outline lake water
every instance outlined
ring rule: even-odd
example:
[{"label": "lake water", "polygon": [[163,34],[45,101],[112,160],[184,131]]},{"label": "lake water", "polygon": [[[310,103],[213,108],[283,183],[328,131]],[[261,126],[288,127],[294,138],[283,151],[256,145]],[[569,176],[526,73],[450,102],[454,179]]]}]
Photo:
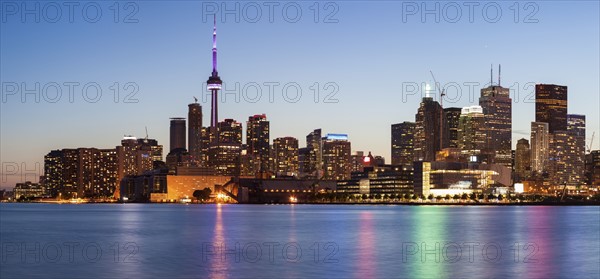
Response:
[{"label": "lake water", "polygon": [[334,205],[218,205],[136,204],[0,204],[0,239],[2,251],[0,278],[253,278],[257,277],[280,278],[505,278],[600,278],[600,207],[535,206],[416,206]]}]

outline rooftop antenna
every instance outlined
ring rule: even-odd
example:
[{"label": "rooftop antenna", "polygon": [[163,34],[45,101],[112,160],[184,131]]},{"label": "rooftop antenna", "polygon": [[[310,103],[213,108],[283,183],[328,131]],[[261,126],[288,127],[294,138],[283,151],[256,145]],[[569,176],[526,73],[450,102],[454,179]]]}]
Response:
[{"label": "rooftop antenna", "polygon": [[493,86],[493,64],[491,64],[490,73],[490,86]]},{"label": "rooftop antenna", "polygon": [[499,70],[498,75],[499,73],[498,80],[498,86],[502,85],[501,84],[501,64],[499,64]]},{"label": "rooftop antenna", "polygon": [[147,126],[145,126],[145,130],[146,134],[145,141],[146,143],[148,140],[148,133]]}]

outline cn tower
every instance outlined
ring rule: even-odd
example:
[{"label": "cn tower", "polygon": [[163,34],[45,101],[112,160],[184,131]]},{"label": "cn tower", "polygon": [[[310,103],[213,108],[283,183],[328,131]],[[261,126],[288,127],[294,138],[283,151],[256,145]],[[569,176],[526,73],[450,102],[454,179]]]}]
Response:
[{"label": "cn tower", "polygon": [[222,81],[218,75],[217,66],[217,57],[216,34],[216,14],[214,17],[213,41],[212,54],[212,67],[213,65],[212,73],[207,82],[207,89],[211,91],[211,116],[210,129],[213,136],[213,142],[219,143],[217,127],[218,119],[218,92],[221,88],[222,84]]}]

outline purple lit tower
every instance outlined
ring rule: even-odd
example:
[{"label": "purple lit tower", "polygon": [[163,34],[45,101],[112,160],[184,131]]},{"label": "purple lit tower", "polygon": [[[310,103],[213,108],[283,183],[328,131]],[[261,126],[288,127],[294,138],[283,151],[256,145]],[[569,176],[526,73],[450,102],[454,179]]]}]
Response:
[{"label": "purple lit tower", "polygon": [[212,136],[213,134],[212,141],[214,143],[219,143],[217,127],[218,119],[218,92],[221,88],[222,84],[222,81],[218,75],[217,66],[217,57],[216,34],[216,14],[214,20],[213,41],[212,56],[213,66],[212,73],[207,82],[207,89],[211,91],[211,120],[210,125]]}]

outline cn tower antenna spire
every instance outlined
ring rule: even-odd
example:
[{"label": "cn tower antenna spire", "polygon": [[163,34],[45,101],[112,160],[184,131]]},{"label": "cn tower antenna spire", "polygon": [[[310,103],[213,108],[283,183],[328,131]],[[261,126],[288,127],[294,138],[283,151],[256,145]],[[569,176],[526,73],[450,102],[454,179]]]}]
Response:
[{"label": "cn tower antenna spire", "polygon": [[216,13],[214,16],[213,37],[212,56],[212,72],[208,79],[207,84],[207,89],[211,91],[211,132],[213,139],[213,143],[219,143],[217,126],[218,122],[218,93],[222,87],[222,81],[218,75],[217,66],[217,62],[216,27]]},{"label": "cn tower antenna spire", "polygon": [[212,50],[213,56],[213,68],[212,75],[214,76],[218,76],[217,65],[217,38],[216,19],[216,13],[214,16],[213,39],[213,46]]}]

